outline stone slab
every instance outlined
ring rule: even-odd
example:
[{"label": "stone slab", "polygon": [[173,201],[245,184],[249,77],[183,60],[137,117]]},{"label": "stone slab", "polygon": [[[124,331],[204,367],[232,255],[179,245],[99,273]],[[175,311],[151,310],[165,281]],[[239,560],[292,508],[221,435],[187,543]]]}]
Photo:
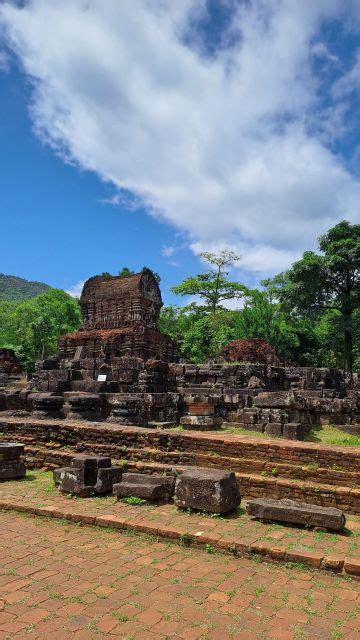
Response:
[{"label": "stone slab", "polygon": [[118,501],[125,497],[133,496],[150,501],[154,501],[160,499],[169,499],[174,495],[175,478],[172,476],[152,475],[132,473],[123,473],[122,480],[119,484],[114,484],[113,492],[117,497]]},{"label": "stone slab", "polygon": [[323,528],[333,530],[342,530],[345,525],[345,518],[344,514],[341,510],[331,507],[326,507],[299,502],[287,499],[279,500],[262,498],[250,500],[247,505],[247,511],[249,515],[255,518],[263,520],[283,522],[291,524],[305,525]]}]

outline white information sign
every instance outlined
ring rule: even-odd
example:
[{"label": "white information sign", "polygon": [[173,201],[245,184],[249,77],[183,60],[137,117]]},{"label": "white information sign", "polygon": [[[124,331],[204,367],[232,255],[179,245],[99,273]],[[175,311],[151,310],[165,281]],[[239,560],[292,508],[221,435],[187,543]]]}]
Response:
[{"label": "white information sign", "polygon": [[105,382],[107,378],[108,377],[104,374],[99,374],[101,375],[98,375],[97,381],[101,382]]}]

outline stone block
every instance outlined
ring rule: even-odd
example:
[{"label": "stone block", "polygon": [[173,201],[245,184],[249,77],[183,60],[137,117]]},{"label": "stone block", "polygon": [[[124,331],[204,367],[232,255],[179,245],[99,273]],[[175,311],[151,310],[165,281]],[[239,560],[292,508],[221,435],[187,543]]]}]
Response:
[{"label": "stone block", "polygon": [[344,514],[341,510],[331,507],[326,507],[285,499],[281,500],[261,499],[251,499],[247,505],[247,511],[250,516],[261,520],[283,522],[291,524],[304,525],[312,526],[332,530],[342,530],[345,525],[345,518]]},{"label": "stone block", "polygon": [[85,474],[84,469],[73,467],[64,467],[57,470],[56,476],[57,484],[61,492],[66,493],[72,493],[82,497],[89,497],[94,489],[94,485],[85,485]]},{"label": "stone block", "polygon": [[265,426],[264,433],[272,437],[281,437],[282,435],[283,426],[281,423],[277,422],[272,422],[274,423],[269,423],[265,424]]},{"label": "stone block", "polygon": [[0,480],[12,479],[24,477],[26,474],[26,470],[25,466],[23,462],[19,460],[7,460],[0,463]]},{"label": "stone block", "polygon": [[209,404],[191,404],[187,406],[187,408],[188,414],[194,416],[206,416],[210,415],[211,417],[214,413],[214,406]]},{"label": "stone block", "polygon": [[0,443],[0,462],[10,460],[19,459],[24,453],[24,445],[20,443],[9,442],[7,443]]},{"label": "stone block", "polygon": [[283,407],[296,406],[296,402],[293,393],[288,391],[278,391],[274,392],[270,391],[266,391],[258,394],[254,399],[254,403],[256,407],[283,408]]},{"label": "stone block", "polygon": [[33,393],[28,396],[27,401],[34,411],[38,417],[51,418],[59,418],[63,417],[62,410],[64,402],[63,396],[56,395],[50,392],[48,393]]},{"label": "stone block", "polygon": [[119,501],[125,497],[133,496],[150,501],[155,501],[161,499],[169,500],[174,495],[175,478],[172,476],[152,475],[133,473],[123,473],[122,480],[119,484],[114,484],[113,491]]},{"label": "stone block", "polygon": [[233,510],[240,504],[241,499],[234,472],[225,471],[203,468],[193,468],[187,470],[177,478],[175,488],[175,502],[178,507],[185,508],[189,508],[216,513],[225,513]]},{"label": "stone block", "polygon": [[9,442],[9,443],[0,443],[0,479],[4,480],[24,477],[26,474],[26,469],[22,460],[20,459],[24,452],[24,444]]},{"label": "stone block", "polygon": [[120,466],[111,466],[103,468],[98,468],[97,479],[94,489],[95,493],[100,494],[104,494],[112,492],[114,484],[121,482],[123,470]]},{"label": "stone block", "polygon": [[101,468],[111,467],[111,460],[109,457],[97,456],[91,456],[84,454],[80,454],[71,459],[71,467],[76,468],[82,470],[83,474],[83,481],[85,485],[95,485],[97,481],[98,474],[98,470]]},{"label": "stone block", "polygon": [[[67,418],[71,419],[80,420],[84,419],[87,420],[96,421],[101,419],[101,406],[102,402],[99,394],[93,393],[82,393],[80,392],[75,394],[67,393],[65,395],[67,404],[70,409],[70,412],[67,407]],[[84,385],[86,388],[86,383],[83,381],[78,381],[78,385]],[[75,380],[73,384],[74,386],[76,381]]]},{"label": "stone block", "polygon": [[284,423],[282,432],[283,438],[293,440],[300,440],[302,439],[304,435],[304,431],[302,425],[299,423]]},{"label": "stone block", "polygon": [[122,467],[117,466],[111,467],[111,458],[103,456],[92,456],[80,454],[72,459],[69,467],[64,467],[53,470],[54,483],[58,486],[59,490],[66,493],[73,493],[81,497],[88,497],[95,494],[103,494],[112,492],[113,484],[120,481],[122,477]]},{"label": "stone block", "polygon": [[202,431],[215,429],[221,425],[221,419],[214,416],[208,416],[204,415],[200,416],[187,415],[180,418],[180,423],[185,429],[190,430],[197,430]]}]

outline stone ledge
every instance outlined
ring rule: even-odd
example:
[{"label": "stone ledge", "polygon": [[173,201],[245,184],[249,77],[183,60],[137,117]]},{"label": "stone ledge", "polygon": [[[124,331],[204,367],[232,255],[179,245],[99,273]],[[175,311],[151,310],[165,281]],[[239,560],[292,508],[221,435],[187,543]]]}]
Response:
[{"label": "stone ledge", "polygon": [[173,527],[163,525],[157,526],[150,521],[124,518],[112,514],[99,516],[92,514],[69,512],[50,505],[43,507],[35,507],[11,501],[0,500],[0,509],[32,514],[38,516],[64,519],[87,526],[95,525],[103,527],[110,527],[121,530],[125,529],[168,539],[179,540],[186,544],[195,544],[211,547],[215,550],[232,554],[237,556],[252,555],[277,561],[294,562],[301,563],[315,569],[331,571],[348,575],[357,580],[360,579],[360,559],[356,557],[344,557],[340,555],[324,557],[323,553],[305,551],[301,549],[293,549],[287,552],[283,547],[273,546],[269,543],[257,541],[242,543],[230,537],[220,537],[207,532],[199,531],[191,533],[179,526]]}]

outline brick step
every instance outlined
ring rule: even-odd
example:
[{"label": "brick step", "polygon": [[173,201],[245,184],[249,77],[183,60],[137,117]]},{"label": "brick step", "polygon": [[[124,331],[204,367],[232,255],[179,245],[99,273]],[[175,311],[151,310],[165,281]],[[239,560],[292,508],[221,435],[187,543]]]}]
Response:
[{"label": "brick step", "polygon": [[241,473],[261,474],[265,476],[287,478],[309,481],[318,484],[358,487],[360,486],[360,472],[354,472],[322,468],[317,466],[313,467],[271,462],[249,458],[236,458],[229,456],[222,456],[211,454],[180,452],[176,451],[166,452],[156,449],[139,449],[130,447],[121,455],[128,460],[143,460],[180,464],[227,469]]},{"label": "brick step", "polygon": [[77,447],[80,442],[89,450],[93,450],[100,445],[104,446],[109,454],[118,455],[122,447],[135,447],[139,449],[158,449],[162,451],[180,451],[184,454],[194,454],[217,455],[222,457],[263,461],[274,466],[280,463],[301,466],[314,465],[326,469],[338,468],[344,472],[360,473],[360,447],[345,447],[272,439],[256,439],[218,432],[181,432],[173,430],[158,430],[135,427],[114,425],[110,423],[91,423],[70,421],[42,420],[7,416],[0,420],[0,440],[17,440],[21,442],[43,445],[52,442],[54,446],[64,446]]},{"label": "brick step", "polygon": [[[269,462],[252,458],[236,458],[229,456],[221,456],[213,453],[166,451],[158,449],[131,447],[114,447],[107,445],[97,444],[92,447],[92,452],[117,457],[121,456],[125,460],[145,460],[170,464],[179,464],[229,469],[241,473],[261,474],[264,476],[293,479],[313,482],[317,484],[327,484],[331,485],[356,487],[360,486],[360,473],[320,467],[316,465],[310,466],[278,462],[274,461]],[[34,444],[34,438],[23,438],[20,440],[30,447]],[[52,442],[48,448],[57,449]]]},{"label": "brick step", "polygon": [[156,431],[144,428],[111,426],[99,423],[91,425],[50,420],[33,420],[29,422],[22,419],[7,418],[6,425],[0,423],[0,440],[16,440],[30,446],[43,446],[55,449],[65,447],[79,452],[83,446],[88,451],[110,455],[115,458],[131,458],[223,468],[230,468],[241,473],[255,473],[283,478],[288,478],[340,486],[360,486],[359,448],[329,447],[290,442],[266,441],[227,438],[223,433],[221,437],[210,434],[205,437],[202,433],[186,433],[168,430]]},{"label": "brick step", "polygon": [[[350,513],[360,514],[360,489],[352,488],[345,486],[336,486],[305,481],[300,483],[296,480],[262,476],[258,474],[243,473],[235,472],[239,485],[240,491],[243,497],[269,497],[277,499],[288,498],[325,506],[333,506]],[[28,446],[26,450],[26,462],[28,467],[40,467],[52,469],[56,466],[68,464],[74,454],[74,450],[66,449],[56,450],[47,448]],[[145,461],[141,460],[124,460],[124,466],[127,470],[144,473],[171,473],[183,471],[189,465]]]}]

